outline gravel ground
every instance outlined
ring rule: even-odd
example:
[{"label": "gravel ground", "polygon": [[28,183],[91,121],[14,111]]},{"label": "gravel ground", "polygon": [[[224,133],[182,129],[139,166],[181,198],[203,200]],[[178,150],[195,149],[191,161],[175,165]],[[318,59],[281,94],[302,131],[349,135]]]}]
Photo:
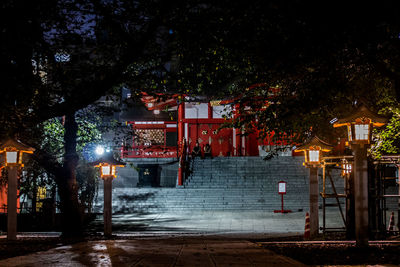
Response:
[{"label": "gravel ground", "polygon": [[35,252],[47,250],[52,248],[66,244],[67,243],[59,238],[51,237],[30,237],[28,238],[20,238],[16,241],[8,241],[5,239],[0,240],[0,259],[4,259],[12,257],[24,255]]},{"label": "gravel ground", "polygon": [[387,245],[373,245],[365,249],[361,249],[349,244],[278,244],[272,245],[264,245],[262,246],[277,253],[299,261],[308,265],[343,265],[382,264],[392,264],[397,266],[400,262],[399,246]]},{"label": "gravel ground", "polygon": [[[287,238],[261,241],[263,240],[256,241],[264,248],[269,249],[277,253],[294,259],[308,265],[370,265],[383,264],[396,266],[400,266],[400,236],[390,238],[387,242],[371,242],[370,246],[366,248],[357,248],[354,242],[345,241],[341,236],[322,236],[311,242],[302,242],[302,237]],[[290,242],[292,241],[301,241],[299,242]]]}]

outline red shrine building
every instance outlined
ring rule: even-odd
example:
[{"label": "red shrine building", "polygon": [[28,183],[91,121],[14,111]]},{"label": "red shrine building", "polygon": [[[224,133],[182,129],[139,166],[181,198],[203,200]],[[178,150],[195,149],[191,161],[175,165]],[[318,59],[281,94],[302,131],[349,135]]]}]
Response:
[{"label": "red shrine building", "polygon": [[[198,141],[202,150],[207,143],[211,146],[212,157],[246,156],[262,156],[266,153],[265,150],[271,149],[273,146],[280,145],[268,140],[260,141],[256,132],[245,136],[241,134],[240,129],[232,128],[222,128],[220,127],[230,119],[231,114],[235,114],[235,107],[232,100],[216,101],[209,101],[198,99],[194,100],[187,97],[183,99],[178,95],[173,95],[166,99],[161,100],[162,96],[156,97],[144,94],[141,99],[145,109],[142,105],[142,112],[136,111],[134,116],[126,116],[126,123],[132,127],[134,134],[132,144],[126,144],[122,149],[122,157],[125,161],[130,160],[136,162],[140,159],[148,159],[167,158],[178,160],[182,156],[191,152],[197,141]],[[181,168],[179,168],[177,185],[182,185]],[[292,155],[291,150],[286,153]]]},{"label": "red shrine building", "polygon": [[202,148],[207,144],[210,144],[213,157],[222,156],[259,156],[257,137],[253,134],[246,137],[240,137],[237,132],[237,129],[219,128],[227,121],[224,117],[229,116],[231,109],[231,105],[214,102],[185,102],[178,105],[176,99],[158,102],[152,97],[143,97],[147,109],[155,114],[160,114],[167,105],[170,111],[177,111],[177,118],[172,120],[160,120],[156,119],[151,121],[136,120],[127,122],[134,130],[135,136],[131,150],[123,151],[123,158],[162,157],[177,157],[178,147],[186,140],[189,152],[191,151],[197,140]]},{"label": "red shrine building", "polygon": [[[240,135],[237,129],[233,128],[219,128],[226,122],[232,110],[232,105],[229,101],[193,102],[185,100],[185,102],[179,104],[178,95],[174,97],[165,101],[158,101],[155,97],[149,96],[141,97],[148,111],[152,111],[156,115],[162,113],[167,107],[170,112],[177,111],[178,115],[176,119],[173,115],[170,120],[161,120],[154,116],[154,120],[148,121],[141,120],[127,121],[132,126],[136,136],[133,141],[132,150],[123,150],[123,158],[156,157],[177,157],[177,144],[181,144],[186,139],[190,152],[197,140],[202,148],[206,144],[211,144],[212,156],[259,156],[259,143],[256,134],[251,134],[245,137]],[[175,136],[176,142],[173,141]]]}]

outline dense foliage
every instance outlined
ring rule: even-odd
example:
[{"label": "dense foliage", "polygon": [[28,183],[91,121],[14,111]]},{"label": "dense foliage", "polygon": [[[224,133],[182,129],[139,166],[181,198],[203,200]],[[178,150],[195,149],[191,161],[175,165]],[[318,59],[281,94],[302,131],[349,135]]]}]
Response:
[{"label": "dense foliage", "polygon": [[[87,124],[79,128],[79,111],[98,100],[103,96],[117,94],[120,85],[127,75],[128,66],[132,64],[157,61],[163,54],[159,33],[176,6],[163,1],[106,1],[88,0],[30,1],[9,0],[2,1],[0,13],[1,27],[0,61],[2,68],[2,91],[0,121],[3,126],[0,130],[0,138],[15,137],[37,149],[32,158],[56,181],[61,203],[60,208],[64,215],[64,224],[63,233],[67,235],[80,235],[81,211],[78,193],[85,189],[78,187],[76,171],[79,163],[79,144],[83,138],[87,138]],[[56,118],[65,118],[62,128]],[[143,72],[133,76],[131,72],[128,77],[133,80]],[[100,104],[107,106],[109,102],[105,99]]]},{"label": "dense foliage", "polygon": [[[219,2],[200,5],[179,17],[172,26],[174,40],[176,44],[175,74],[174,79],[189,94],[204,94],[214,99],[229,98],[234,99],[240,114],[232,125],[251,131],[257,129],[265,133],[273,131],[277,134],[273,137],[279,139],[285,138],[279,133],[294,137],[294,143],[301,142],[311,134],[316,134],[334,144],[339,136],[344,137],[345,131],[332,129],[330,122],[333,118],[346,116],[362,100],[376,112],[381,111],[390,116],[388,108],[397,109],[400,98],[399,45],[400,24],[397,17],[398,4],[394,1],[384,1],[379,4],[372,2],[367,3],[332,1],[234,1],[236,2],[220,1]],[[381,146],[387,152],[394,152],[393,148],[388,150]],[[272,91],[276,87],[280,89],[278,93]]]},{"label": "dense foliage", "polygon": [[[241,115],[232,123],[236,128],[256,129],[266,132],[284,133],[300,142],[312,132],[333,143],[344,131],[331,129],[330,120],[347,114],[362,97],[374,109],[394,114],[387,131],[377,136],[380,146],[374,153],[397,152],[398,105],[400,98],[399,40],[400,26],[396,1],[384,1],[379,4],[370,2],[310,1],[181,1],[140,0],[134,1],[71,0],[38,1],[7,0],[1,2],[0,61],[3,93],[0,102],[0,137],[17,137],[37,149],[33,159],[54,178],[60,191],[62,210],[66,215],[65,232],[73,233],[78,222],[68,223],[78,216],[79,205],[76,170],[79,162],[79,142],[88,142],[88,124],[79,126],[79,111],[107,95],[118,95],[122,85],[132,90],[132,96],[137,97],[140,91],[177,93],[207,96],[211,99],[233,98]],[[62,128],[57,118],[65,117]],[[271,88],[279,88],[278,92],[271,93]],[[105,107],[108,99],[101,99]]]}]

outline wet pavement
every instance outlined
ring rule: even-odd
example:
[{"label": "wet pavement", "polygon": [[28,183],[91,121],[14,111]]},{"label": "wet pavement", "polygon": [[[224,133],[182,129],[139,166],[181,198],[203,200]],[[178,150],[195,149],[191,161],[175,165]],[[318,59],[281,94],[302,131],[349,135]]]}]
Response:
[{"label": "wet pavement", "polygon": [[184,237],[163,237],[141,238],[130,240],[115,240],[93,241],[83,242],[71,245],[59,247],[45,251],[23,256],[15,257],[0,261],[0,266],[186,266],[190,267],[225,266],[305,266],[301,263],[291,259],[274,253],[254,243],[244,240],[216,237],[205,236],[199,237],[188,236]]},{"label": "wet pavement", "polygon": [[[178,212],[167,212],[147,214],[117,214],[113,215],[113,233],[147,233],[151,232],[158,233],[203,233],[208,234],[213,233],[222,234],[246,234],[250,235],[254,234],[261,235],[265,234],[269,235],[274,234],[303,235],[305,226],[305,211],[286,213],[278,213],[263,211],[209,211]],[[338,228],[345,227],[337,207],[331,207],[327,210],[326,219],[326,227]],[[103,225],[102,218],[100,215],[92,226],[94,231],[103,231]],[[323,226],[323,220],[322,213],[320,210],[320,226]]]},{"label": "wet pavement", "polygon": [[[249,240],[259,240],[281,236],[289,236],[300,235],[304,234],[305,218],[305,212],[297,212],[282,214],[270,212],[250,211],[241,212],[233,211],[199,211],[187,213],[180,212],[152,214],[127,214],[113,215],[113,233],[117,240],[88,241],[60,247],[23,256],[15,257],[0,261],[0,266],[191,266],[295,266],[303,266],[301,263],[280,255],[276,254]],[[327,212],[327,227],[339,227],[343,225],[337,210],[333,209]],[[38,236],[56,237],[60,233],[20,233],[19,237],[27,236],[31,237]],[[101,232],[102,228],[101,216],[91,227],[94,232]],[[322,214],[320,220],[322,226]]]}]

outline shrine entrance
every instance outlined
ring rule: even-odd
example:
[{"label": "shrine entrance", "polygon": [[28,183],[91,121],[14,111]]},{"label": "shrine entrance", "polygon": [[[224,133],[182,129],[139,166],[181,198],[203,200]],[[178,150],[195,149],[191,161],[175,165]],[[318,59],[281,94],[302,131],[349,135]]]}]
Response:
[{"label": "shrine entrance", "polygon": [[138,168],[139,178],[137,186],[140,187],[160,187],[160,173],[161,167],[157,164],[140,164],[136,167]]},{"label": "shrine entrance", "polygon": [[232,129],[219,129],[220,124],[214,123],[191,123],[188,128],[189,128],[188,141],[189,139],[189,148],[191,152],[194,146],[195,146],[196,140],[199,141],[200,145],[203,148],[207,144],[211,144],[211,150],[213,157],[224,156],[228,156],[232,155],[232,148],[233,134]]}]

